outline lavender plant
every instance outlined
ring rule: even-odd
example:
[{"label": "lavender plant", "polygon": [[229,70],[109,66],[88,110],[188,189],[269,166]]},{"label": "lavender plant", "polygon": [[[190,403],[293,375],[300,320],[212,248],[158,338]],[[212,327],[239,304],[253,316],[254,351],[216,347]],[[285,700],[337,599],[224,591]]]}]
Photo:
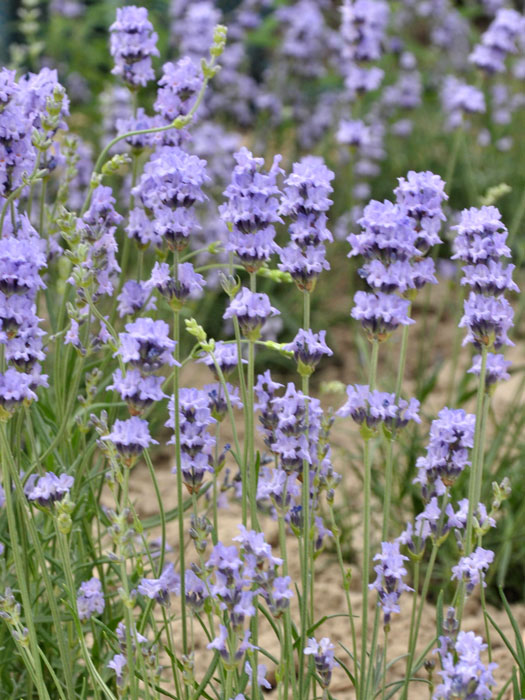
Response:
[{"label": "lavender plant", "polygon": [[[0,679],[5,697],[56,698],[260,700],[266,690],[281,699],[408,697],[490,698],[512,686],[514,700],[525,692],[515,670],[497,678],[494,637],[499,633],[523,675],[523,644],[512,644],[494,621],[485,597],[499,555],[485,542],[505,525],[511,486],[506,475],[488,489],[498,441],[511,422],[495,425],[493,396],[515,370],[500,350],[512,345],[514,274],[512,239],[495,204],[506,188],[489,191],[483,204],[474,191],[468,208],[451,214],[460,153],[468,160],[478,116],[506,109],[506,96],[494,83],[488,92],[467,82],[469,62],[489,76],[505,72],[507,59],[523,44],[523,15],[487,2],[490,24],[475,49],[454,55],[433,87],[441,91],[444,129],[454,131],[449,161],[399,177],[391,199],[369,199],[372,182],[389,152],[388,136],[405,137],[412,127],[398,119],[401,110],[417,111],[423,98],[416,58],[391,33],[413,4],[391,10],[383,0],[346,0],[334,15],[328,2],[282,5],[245,0],[229,11],[230,41],[215,3],[176,1],[171,8],[177,53],[158,70],[158,30],[146,7],[120,6],[109,28],[109,53],[124,109],[108,118],[109,129],[89,166],[86,148],[67,133],[71,123],[69,93],[49,66],[31,74],[5,68],[0,73],[0,574]],[[461,280],[451,287],[464,308],[455,336],[476,353],[465,363],[459,341],[453,342],[447,406],[438,386],[430,398],[412,380],[417,335],[428,335],[428,305],[440,280],[437,252],[463,264]],[[323,321],[324,291],[343,264],[333,224],[350,245],[349,259],[359,258],[352,309],[346,309],[344,336],[362,333],[353,354]],[[319,146],[326,130],[329,148],[263,158],[260,135],[270,126],[277,135],[289,108],[294,115],[297,143]],[[259,74],[247,73],[249,40],[276,19],[279,62]],[[355,358],[348,384],[331,385],[347,398],[334,407],[319,392],[319,377],[345,352]],[[435,47],[449,28],[463,36],[460,12],[446,2],[426,15]],[[345,557],[340,515],[351,503],[361,524],[352,533],[358,556],[351,569]],[[224,128],[229,119],[248,126],[255,111],[269,116],[264,127],[241,140]],[[338,87],[325,90],[309,119],[308,81],[325,80],[329,65]],[[413,445],[417,447],[411,476],[412,504],[402,498],[399,475]],[[466,604],[479,595],[483,638],[467,625]],[[434,631],[423,639],[423,618],[432,592]],[[52,3],[51,13],[76,16],[83,4]],[[404,618],[403,654],[396,658],[390,647]],[[474,390],[461,402],[455,385],[458,371]],[[380,91],[391,58],[399,65],[395,82]],[[327,595],[325,572],[333,562],[338,578]],[[435,578],[439,565],[447,578],[438,593]],[[425,452],[416,437],[429,432]],[[513,235],[524,213],[517,208]],[[351,463],[360,480],[348,479]]]}]

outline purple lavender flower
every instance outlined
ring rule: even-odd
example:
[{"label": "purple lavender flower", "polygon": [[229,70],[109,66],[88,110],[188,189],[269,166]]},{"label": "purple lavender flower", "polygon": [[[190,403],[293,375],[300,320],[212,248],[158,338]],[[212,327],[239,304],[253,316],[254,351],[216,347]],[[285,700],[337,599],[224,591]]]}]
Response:
[{"label": "purple lavender flower", "polygon": [[478,349],[484,346],[491,348],[498,349],[503,345],[515,345],[508,337],[507,332],[513,325],[513,309],[507,300],[503,298],[487,297],[472,292],[464,303],[464,314],[459,324],[460,328],[466,327],[468,332],[463,342],[463,346],[470,342]]},{"label": "purple lavender flower", "polygon": [[484,574],[494,559],[494,553],[490,550],[486,550],[481,547],[477,547],[471,555],[467,556],[461,557],[457,565],[452,568],[452,580],[467,580],[466,590],[467,594],[471,594],[476,585],[481,582],[483,586],[487,586],[484,580]]},{"label": "purple lavender flower", "polygon": [[121,292],[117,298],[118,302],[118,311],[121,318],[126,315],[136,313],[143,308],[146,310],[155,310],[155,300],[150,300],[146,307],[145,305],[149,295],[144,282],[132,280],[128,280],[123,286]]},{"label": "purple lavender flower", "polygon": [[[23,373],[9,367],[5,373],[0,373],[0,406],[2,407],[4,414],[10,415],[25,402],[30,402],[38,397],[32,389],[34,379],[33,375]],[[5,415],[1,416],[5,420]]]},{"label": "purple lavender flower", "polygon": [[137,369],[128,370],[124,376],[119,368],[113,374],[113,383],[107,387],[107,390],[113,390],[118,392],[123,400],[128,402],[131,414],[134,415],[140,414],[146,407],[167,397],[165,393],[162,391],[163,377],[151,376],[143,377]]},{"label": "purple lavender flower", "polygon": [[105,601],[101,581],[94,577],[82,583],[77,593],[77,609],[79,620],[85,620],[89,619],[95,614],[102,614],[105,606]]},{"label": "purple lavender flower", "polygon": [[[487,353],[486,378],[485,380],[487,388],[495,384],[500,381],[505,381],[511,378],[507,370],[513,364],[509,361],[506,361],[503,354],[491,353]],[[481,364],[482,360],[481,355],[476,355],[473,359],[473,363],[468,372],[477,376],[481,375]]]},{"label": "purple lavender flower", "polygon": [[250,631],[246,629],[244,638],[239,647],[232,652],[227,629],[224,625],[220,624],[219,627],[219,636],[210,642],[207,646],[208,649],[213,649],[219,652],[226,663],[234,667],[235,667],[242,658],[247,650],[254,650],[254,646],[249,642],[250,635]]},{"label": "purple lavender flower", "polygon": [[281,156],[275,156],[272,166],[268,172],[263,171],[264,162],[263,158],[255,158],[249,150],[244,147],[234,155],[237,164],[234,169],[232,176],[232,181],[224,193],[228,201],[219,208],[223,220],[231,224],[239,231],[243,233],[250,233],[270,227],[281,220],[278,214],[278,199],[279,189],[277,185],[277,176],[283,172],[279,166]]},{"label": "purple lavender flower", "polygon": [[[215,438],[209,434],[208,428],[217,421],[212,415],[209,397],[205,391],[194,389],[181,389],[179,393],[179,417],[181,452],[181,471],[184,483],[190,493],[198,491],[206,472],[213,472],[213,450],[215,446]],[[170,420],[165,425],[173,429],[175,425],[175,407],[174,396],[169,401]],[[175,473],[177,469],[177,464],[171,469]],[[174,442],[175,438],[171,438],[170,443]]]},{"label": "purple lavender flower", "polygon": [[246,270],[251,273],[257,271],[263,263],[269,261],[272,255],[279,252],[280,248],[275,242],[275,231],[272,226],[250,233],[244,233],[235,228],[229,233],[227,242],[225,246],[225,251],[235,253]]},{"label": "purple lavender flower", "polygon": [[475,293],[480,294],[494,296],[498,296],[509,290],[519,293],[519,287],[512,281],[512,273],[515,266],[510,264],[505,266],[502,262],[489,259],[486,264],[482,263],[474,265],[467,265],[463,267],[463,271],[464,275],[461,281],[461,285],[468,285]]},{"label": "purple lavender flower", "polygon": [[383,202],[373,200],[365,207],[362,217],[358,222],[362,229],[362,233],[358,235],[351,234],[347,239],[351,246],[349,257],[361,255],[368,259],[378,258],[387,264],[397,260],[407,260],[420,254],[415,245],[417,238],[414,219],[409,216],[404,208],[387,200]]},{"label": "purple lavender flower", "polygon": [[115,60],[115,66],[112,70],[113,74],[121,77],[133,89],[145,85],[150,80],[154,78],[154,72],[151,63],[151,57],[160,55],[156,46],[157,36],[148,18],[147,8],[134,6],[127,6],[117,9],[116,20],[110,27],[111,36],[110,43],[110,51]]},{"label": "purple lavender flower", "polygon": [[154,107],[157,112],[170,122],[177,117],[188,113],[202,85],[203,79],[202,72],[193,62],[190,57],[185,56],[176,63],[164,63],[162,77],[158,83],[160,87]]},{"label": "purple lavender flower", "polygon": [[514,9],[500,8],[491,24],[483,35],[481,40],[469,57],[470,61],[479,68],[490,74],[505,71],[505,60],[508,54],[517,52],[516,41],[523,32],[525,25],[525,17]]},{"label": "purple lavender flower", "polygon": [[312,655],[314,660],[316,670],[320,677],[323,688],[327,688],[330,684],[333,668],[337,663],[334,658],[335,648],[328,637],[324,637],[319,642],[313,637],[308,639],[308,643],[304,650],[304,655]]},{"label": "purple lavender flower", "polygon": [[388,265],[376,259],[366,263],[359,271],[360,276],[364,278],[373,289],[388,294],[397,291],[403,295],[412,290],[420,290],[426,283],[437,284],[434,261],[430,258],[426,258],[413,263],[406,260],[396,261]]},{"label": "purple lavender flower", "polygon": [[102,439],[111,441],[122,455],[129,460],[133,459],[152,444],[159,444],[150,435],[147,421],[141,419],[134,415],[126,421],[116,420],[113,426],[112,432],[107,435],[102,437]]},{"label": "purple lavender flower", "polygon": [[[201,188],[209,179],[206,173],[206,162],[188,153],[177,147],[164,147],[157,150],[146,164],[140,180],[133,193],[144,209],[143,213],[137,206],[130,214],[130,222],[127,229],[129,237],[137,237],[145,244],[151,242],[157,245],[164,239],[172,249],[183,250],[187,246],[190,233],[199,229],[192,207],[195,203],[207,200]],[[145,233],[140,229],[145,227]]]},{"label": "purple lavender flower", "polygon": [[434,696],[435,700],[451,700],[455,697],[473,698],[471,700],[486,700],[492,697],[491,686],[495,685],[492,673],[497,666],[494,662],[485,667],[481,660],[481,654],[487,647],[483,640],[472,631],[466,632],[462,630],[457,633],[455,644],[451,638],[444,636],[440,637],[440,647],[436,650],[440,656],[442,669],[439,673],[443,682],[437,686]]},{"label": "purple lavender flower", "polygon": [[63,500],[69,493],[74,483],[74,478],[64,473],[58,477],[52,472],[46,472],[43,476],[33,479],[29,479],[24,488],[24,492],[29,501],[36,501],[41,507],[51,507],[55,502]]},{"label": "purple lavender flower", "polygon": [[169,325],[160,319],[156,321],[147,317],[138,319],[134,322],[125,325],[126,332],[119,333],[120,346],[114,356],[120,355],[125,363],[129,363],[147,373],[157,370],[164,364],[172,366],[177,364],[173,356],[176,343],[169,338]]},{"label": "purple lavender flower", "polygon": [[457,232],[454,243],[455,251],[452,260],[460,259],[472,265],[480,263],[487,263],[491,260],[497,261],[501,257],[511,257],[511,252],[506,244],[507,230],[501,219],[501,214],[495,206],[483,206],[479,208],[471,208],[462,211],[459,224],[451,228]]},{"label": "purple lavender flower", "polygon": [[137,588],[139,593],[146,596],[151,599],[155,600],[165,606],[169,605],[169,597],[171,593],[179,594],[180,590],[180,577],[176,574],[172,563],[168,563],[164,568],[161,575],[158,579],[152,579],[142,578]]},{"label": "purple lavender flower", "polygon": [[[268,690],[272,690],[272,686],[270,682],[266,680],[266,675],[267,669],[266,665],[262,664],[258,664],[257,668],[257,672],[256,683],[259,688],[263,687]],[[251,662],[247,661],[245,663],[244,669],[249,679],[248,683],[252,686],[253,680],[253,674]]]},{"label": "purple lavender flower", "polygon": [[266,294],[260,293],[252,293],[247,287],[242,287],[240,291],[231,301],[223,316],[224,319],[236,317],[243,332],[249,338],[256,339],[259,335],[261,327],[266,320],[270,317],[278,315],[280,312],[270,304],[269,298]]},{"label": "purple lavender flower", "polygon": [[[204,390],[208,396],[211,413],[214,419],[220,422],[225,418],[228,408],[225,391],[221,383],[217,383],[204,386]],[[242,410],[243,404],[239,396],[239,389],[226,382],[225,386],[231,406]]]},{"label": "purple lavender flower", "polygon": [[156,289],[177,308],[180,308],[188,298],[196,298],[200,296],[205,282],[203,276],[196,272],[191,263],[179,263],[177,266],[177,276],[175,280],[172,276],[169,264],[156,262],[151,274],[150,280],[145,283],[145,288],[149,290]]},{"label": "purple lavender flower", "polygon": [[[238,354],[237,345],[234,343],[228,343],[221,341],[217,341],[213,350],[213,355],[222,372],[225,376],[231,373],[238,366]],[[205,353],[197,362],[206,364],[206,365],[213,373],[217,380],[219,379],[216,373],[214,362],[210,353]],[[247,363],[247,360],[241,359],[242,363]]]},{"label": "purple lavender flower", "polygon": [[294,357],[299,366],[299,370],[311,374],[321,359],[325,355],[330,356],[334,354],[325,343],[326,331],[322,331],[315,333],[310,329],[306,330],[300,329],[292,342],[286,345],[284,349],[294,354]]},{"label": "purple lavender flower", "polygon": [[399,185],[394,191],[397,203],[406,209],[409,216],[415,220],[418,233],[415,245],[424,254],[431,246],[441,243],[438,233],[441,223],[445,218],[442,209],[442,204],[449,198],[444,189],[445,183],[441,177],[429,171],[421,172],[409,171],[406,178],[398,178]]},{"label": "purple lavender flower", "polygon": [[377,577],[374,583],[368,585],[371,590],[377,590],[379,599],[377,604],[382,608],[384,615],[384,627],[389,626],[392,613],[399,613],[400,610],[398,602],[401,595],[404,591],[412,591],[412,589],[404,583],[403,579],[406,575],[407,571],[402,563],[409,558],[399,553],[400,544],[398,541],[381,543],[382,551],[374,556],[374,561],[380,562],[374,568]]},{"label": "purple lavender flower", "polygon": [[124,668],[126,667],[127,661],[126,657],[122,654],[115,654],[106,666],[114,671],[116,675],[117,680],[117,684],[119,688],[124,688]]},{"label": "purple lavender flower", "polygon": [[388,427],[398,429],[404,427],[410,419],[417,423],[421,422],[418,414],[419,402],[413,398],[408,402],[402,399],[398,399],[398,403],[395,402],[395,394],[375,390],[371,392],[367,385],[348,385],[347,390],[348,401],[337,411],[337,415],[341,417],[351,416],[353,420],[359,424],[366,423],[367,428],[374,429],[382,422]]},{"label": "purple lavender flower", "polygon": [[326,252],[323,245],[307,245],[304,249],[293,243],[280,250],[281,261],[278,265],[279,269],[290,274],[296,283],[299,289],[313,292],[318,278],[322,271],[330,269],[330,265],[326,259]]},{"label": "purple lavender flower", "polygon": [[442,495],[464,469],[470,465],[468,452],[473,446],[476,417],[472,414],[468,414],[461,409],[450,409],[446,407],[439,412],[437,419],[432,422],[430,432],[430,438],[426,456],[418,458],[416,465],[418,469],[418,474],[414,482],[421,484],[424,499],[427,499],[434,495]]},{"label": "purple lavender flower", "polygon": [[301,216],[315,215],[327,211],[333,202],[327,197],[333,190],[331,183],[335,176],[333,172],[328,169],[321,158],[313,156],[308,156],[293,165],[293,171],[285,181],[284,193],[282,197],[280,210],[281,214],[297,219]]},{"label": "purple lavender flower", "polygon": [[380,291],[376,294],[359,291],[354,295],[354,306],[351,313],[352,317],[360,321],[368,336],[372,339],[384,340],[400,325],[409,325],[415,323],[408,315],[410,302],[395,295],[385,294]]},{"label": "purple lavender flower", "polygon": [[485,98],[483,92],[475,87],[461,82],[455,77],[450,75],[445,78],[441,92],[441,100],[443,108],[447,116],[447,128],[454,129],[465,125],[467,116],[478,113],[484,113],[486,110]]}]

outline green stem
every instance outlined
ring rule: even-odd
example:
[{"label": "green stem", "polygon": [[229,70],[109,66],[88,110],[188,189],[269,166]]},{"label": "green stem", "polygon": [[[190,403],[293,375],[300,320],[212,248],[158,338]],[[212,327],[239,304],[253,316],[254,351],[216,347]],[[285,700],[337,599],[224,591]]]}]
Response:
[{"label": "green stem", "polygon": [[484,442],[483,419],[483,402],[486,389],[485,383],[486,381],[487,357],[488,352],[486,346],[483,346],[481,353],[481,367],[478,386],[476,406],[476,420],[472,464],[469,477],[469,506],[467,520],[465,547],[465,556],[469,556],[472,551],[472,537],[474,512],[477,507],[479,500],[483,470],[483,457],[481,446]]},{"label": "green stem", "polygon": [[[182,466],[180,430],[180,399],[179,395],[180,375],[180,368],[178,363],[180,355],[180,311],[174,310],[174,325],[175,357],[176,363],[174,370],[173,388],[174,392],[174,430],[176,467],[177,501],[177,510],[179,545],[180,587],[182,638],[183,655],[188,655],[188,638],[186,604],[185,585],[184,516],[184,508]],[[178,264],[179,253],[175,250],[173,265],[173,279],[178,280]]]},{"label": "green stem", "polygon": [[[32,610],[22,556],[19,545],[18,534],[11,487],[11,479],[16,482],[15,473],[18,478],[18,472],[11,454],[7,434],[7,425],[3,421],[0,426],[1,459],[8,525],[16,575],[22,598],[23,607],[28,633],[35,674],[35,684],[40,698],[51,700],[43,679],[38,640],[34,623]],[[17,494],[23,498],[23,490],[21,494]]]},{"label": "green stem", "polygon": [[336,523],[333,506],[330,507],[331,522],[338,562],[343,582],[343,587],[348,613],[350,624],[350,628],[352,640],[352,645],[354,669],[354,675],[355,683],[358,682],[359,667],[357,653],[357,639],[351,600],[350,593],[350,584],[349,575],[345,572],[344,565],[344,561],[339,537],[340,533]]},{"label": "green stem", "polygon": [[411,677],[416,644],[420,627],[422,614],[428,591],[439,546],[434,542],[429,562],[427,568],[420,598],[420,602],[417,616],[414,623],[414,613],[416,608],[417,596],[417,587],[419,576],[419,561],[416,566],[414,585],[414,599],[411,622],[409,642],[409,648],[406,668],[405,683],[404,681],[402,700],[407,700],[409,683]]},{"label": "green stem", "polygon": [[161,526],[161,549],[159,558],[158,575],[159,577],[164,567],[166,543],[166,520],[162,497],[160,491],[159,485],[156,476],[154,467],[147,448],[144,452],[144,457],[150,473],[156,496],[159,509],[159,514]]}]

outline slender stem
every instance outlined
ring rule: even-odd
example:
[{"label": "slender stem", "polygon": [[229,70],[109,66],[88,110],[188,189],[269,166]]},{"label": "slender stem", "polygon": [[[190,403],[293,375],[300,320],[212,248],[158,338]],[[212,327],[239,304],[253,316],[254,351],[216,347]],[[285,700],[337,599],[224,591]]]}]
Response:
[{"label": "slender stem", "polygon": [[429,562],[427,566],[425,577],[421,593],[419,607],[417,615],[414,623],[414,614],[416,606],[417,594],[417,586],[419,575],[419,561],[416,566],[414,585],[414,602],[412,614],[409,643],[409,648],[406,669],[405,681],[403,688],[402,700],[407,700],[408,694],[408,689],[411,676],[416,644],[420,627],[422,614],[437,554],[439,548],[436,542],[434,542]]},{"label": "slender stem", "polygon": [[[23,607],[28,633],[35,674],[35,681],[40,698],[50,699],[43,678],[38,642],[27,584],[21,551],[19,545],[18,534],[11,487],[11,478],[16,482],[15,475],[18,476],[17,468],[14,462],[9,445],[6,425],[3,421],[0,426],[1,457],[5,500],[11,545],[15,567],[16,575],[22,598]],[[23,498],[23,490],[21,495],[18,489],[17,494]]]},{"label": "slender stem", "polygon": [[352,641],[352,645],[354,669],[354,678],[356,683],[358,682],[359,666],[357,654],[357,639],[351,600],[350,593],[349,577],[344,568],[344,563],[340,541],[340,533],[336,523],[333,508],[331,505],[330,508],[331,522],[338,562],[342,578],[344,594],[347,606]]},{"label": "slender stem", "polygon": [[166,520],[162,497],[161,495],[159,486],[154,467],[148,450],[146,449],[143,454],[153,483],[159,509],[159,514],[161,526],[161,549],[159,558],[158,575],[159,577],[164,567],[166,544]]},{"label": "slender stem", "polygon": [[465,545],[465,556],[469,556],[472,550],[472,537],[474,513],[479,501],[483,468],[483,454],[481,454],[481,443],[484,442],[484,436],[482,428],[483,420],[483,401],[486,389],[487,349],[484,345],[481,352],[481,368],[477,393],[476,410],[476,420],[472,464],[469,477],[469,507],[468,512]]},{"label": "slender stem", "polygon": [[[368,595],[370,552],[371,547],[370,536],[371,501],[371,467],[370,438],[364,438],[364,475],[363,490],[364,494],[363,521],[364,528],[363,535],[362,594],[362,620],[361,643],[361,656],[360,660],[361,668],[359,691],[359,700],[365,700],[366,684],[367,647],[368,637]],[[372,349],[369,368],[369,386],[371,392],[375,389],[379,351],[379,340],[375,337],[372,342]]]},{"label": "slender stem", "polygon": [[[184,507],[180,426],[180,400],[179,396],[180,370],[177,364],[174,369],[173,389],[174,393],[174,423],[176,454],[177,512],[178,523],[179,545],[180,587],[182,635],[183,654],[188,655],[188,639],[186,605],[185,584],[184,517]],[[176,343],[175,352],[175,358],[178,363],[180,348],[180,315],[179,311],[174,311],[174,339]],[[178,270],[178,253],[174,255],[174,278]]]},{"label": "slender stem", "polygon": [[[249,425],[248,410],[248,398],[244,373],[242,362],[242,349],[240,329],[238,319],[234,316],[233,322],[238,354],[238,371],[241,394],[244,408],[245,429],[246,437],[248,434]],[[241,496],[242,521],[245,526],[247,525],[248,497],[249,487],[248,482],[247,455],[248,441],[245,437],[244,449],[244,453],[242,457],[241,468],[242,491]]]},{"label": "slender stem", "polygon": [[[302,466],[302,512],[303,526],[302,537],[303,543],[301,575],[302,579],[301,612],[301,642],[299,647],[300,681],[299,691],[300,697],[308,697],[309,691],[309,674],[307,677],[306,686],[303,690],[304,656],[304,650],[306,646],[307,630],[311,623],[311,612],[308,605],[311,579],[314,566],[310,544],[311,516],[310,491],[310,463],[304,458]],[[307,331],[310,327],[311,299],[309,291],[303,290],[303,328]],[[305,431],[308,436],[309,390],[309,377],[305,375],[302,378],[302,391],[305,403]]]}]

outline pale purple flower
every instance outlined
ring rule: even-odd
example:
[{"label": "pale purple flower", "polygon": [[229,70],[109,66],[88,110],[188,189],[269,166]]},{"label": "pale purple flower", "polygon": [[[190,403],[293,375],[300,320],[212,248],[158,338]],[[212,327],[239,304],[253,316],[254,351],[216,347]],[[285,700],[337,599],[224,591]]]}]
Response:
[{"label": "pale purple flower", "polygon": [[149,294],[144,281],[127,280],[123,286],[121,293],[117,296],[118,303],[118,311],[121,318],[126,315],[136,313],[143,308],[146,310],[154,310],[156,306],[154,298],[146,304]]},{"label": "pale purple flower", "polygon": [[153,30],[153,26],[148,19],[148,13],[146,8],[132,5],[116,9],[116,20],[110,27],[111,36],[110,51],[115,60],[115,66],[112,70],[113,74],[120,76],[131,87],[144,86],[150,80],[154,78],[154,72],[151,65],[151,56],[158,56],[159,52],[156,47],[157,35]]},{"label": "pale purple flower", "polygon": [[141,419],[136,416],[134,416],[124,421],[120,420],[116,420],[112,428],[112,432],[105,436],[102,436],[101,440],[107,440],[111,441],[122,455],[127,458],[135,457],[152,444],[159,444],[150,435],[147,421]]},{"label": "pale purple flower", "polygon": [[126,324],[124,332],[119,334],[120,346],[114,356],[120,356],[125,363],[129,363],[145,372],[152,372],[158,369],[164,364],[172,366],[177,364],[173,356],[176,343],[169,338],[169,325],[160,319],[156,321],[147,317],[138,319],[134,322]]},{"label": "pale purple flower", "polygon": [[455,641],[449,637],[443,636],[439,637],[440,645],[436,650],[439,654],[441,660],[442,670],[438,672],[442,681],[436,688],[433,700],[452,700],[459,697],[471,700],[489,700],[492,696],[492,687],[494,683],[492,672],[498,665],[490,662],[486,667],[481,660],[481,655],[488,645],[483,643],[482,638],[471,631],[467,632],[460,630]]},{"label": "pale purple flower", "polygon": [[494,560],[494,552],[490,550],[486,550],[481,547],[478,547],[468,556],[461,557],[457,565],[452,568],[452,575],[451,579],[464,580],[467,582],[466,589],[467,594],[471,593],[477,584],[481,582],[484,587],[486,586],[484,576],[489,566]]},{"label": "pale purple flower", "polygon": [[513,327],[513,309],[507,300],[501,297],[488,297],[471,292],[468,298],[464,303],[464,314],[459,323],[460,328],[466,327],[468,331],[462,345],[471,343],[479,350],[483,345],[498,350],[502,345],[515,345],[508,337],[507,332]]},{"label": "pale purple flower", "polygon": [[408,574],[403,562],[409,558],[401,554],[399,550],[400,545],[399,541],[381,543],[382,551],[374,556],[374,560],[379,563],[373,568],[378,578],[368,587],[372,590],[378,590],[378,604],[383,610],[385,628],[389,625],[392,613],[400,613],[398,601],[404,591],[413,591],[402,579]]},{"label": "pale purple flower", "polygon": [[324,355],[329,356],[334,355],[331,349],[327,346],[325,341],[326,331],[323,330],[318,333],[314,333],[311,329],[306,330],[300,329],[292,342],[286,345],[284,349],[288,351],[293,352],[296,362],[305,366],[313,370]]},{"label": "pale purple flower", "polygon": [[308,245],[303,248],[294,243],[292,243],[281,250],[280,256],[281,261],[278,265],[278,269],[289,273],[301,290],[313,291],[317,280],[322,271],[330,269],[330,265],[326,259],[326,252],[323,245]]},{"label": "pale purple flower", "polygon": [[172,277],[170,266],[166,263],[162,263],[156,262],[151,274],[150,280],[144,283],[145,289],[149,290],[156,289],[169,301],[177,300],[178,302],[183,303],[189,298],[197,298],[201,295],[205,282],[204,277],[195,271],[194,266],[189,262],[177,264],[177,274],[176,278]]},{"label": "pale purple flower", "polygon": [[117,680],[117,684],[121,689],[124,684],[124,669],[127,664],[127,660],[125,655],[121,654],[115,654],[106,666],[111,669],[115,672]]},{"label": "pale purple flower", "polygon": [[24,488],[24,492],[29,501],[36,501],[41,507],[51,507],[55,502],[63,500],[69,493],[74,483],[74,478],[64,473],[57,477],[53,472],[46,472],[43,476],[33,479],[29,479]]},{"label": "pale purple flower", "polygon": [[279,314],[280,312],[270,304],[269,298],[266,294],[260,293],[252,293],[247,287],[242,287],[239,292],[231,301],[223,316],[224,319],[236,317],[242,330],[245,335],[258,335],[261,327],[268,318]]},{"label": "pale purple flower", "polygon": [[[505,381],[510,379],[510,374],[507,372],[512,363],[510,361],[506,361],[503,354],[493,353],[487,353],[486,377],[485,382],[487,388],[499,381]],[[477,355],[473,358],[473,362],[468,372],[477,376],[481,375],[481,364],[482,360],[481,355]]]},{"label": "pale purple flower", "polygon": [[165,377],[152,375],[143,377],[138,369],[129,369],[124,376],[119,368],[113,374],[113,383],[107,387],[107,390],[114,390],[118,392],[123,400],[129,403],[132,412],[140,412],[146,407],[167,397],[162,390],[162,385]]},{"label": "pale purple flower", "polygon": [[[219,340],[215,345],[213,352],[214,359],[225,376],[229,374],[238,366],[238,351],[236,343],[227,343]],[[217,377],[214,362],[210,353],[206,353],[196,362],[204,363],[213,373]],[[241,359],[242,363],[246,364],[247,360]]]},{"label": "pale purple flower", "polygon": [[152,579],[142,578],[137,588],[139,593],[146,596],[151,599],[155,600],[165,606],[169,605],[170,595],[171,593],[179,594],[180,590],[180,577],[176,574],[172,563],[168,563],[164,568],[161,575],[158,579]]},{"label": "pale purple flower", "polygon": [[304,649],[304,655],[312,655],[315,665],[316,670],[321,679],[322,685],[325,689],[329,686],[331,679],[333,668],[337,663],[334,658],[335,648],[333,644],[328,637],[323,637],[319,642],[313,637],[308,639],[308,643]]},{"label": "pale purple flower", "polygon": [[[258,687],[262,687],[268,690],[272,690],[272,686],[270,682],[266,680],[266,676],[267,668],[265,664],[259,664],[257,667],[257,674],[256,683]],[[253,676],[251,663],[247,660],[245,663],[244,669],[247,674],[249,678],[248,684],[251,685],[253,681]]]},{"label": "pale purple flower", "polygon": [[79,620],[85,620],[89,619],[95,614],[102,614],[105,606],[105,601],[101,581],[94,577],[89,580],[82,583],[77,593],[77,609]]},{"label": "pale purple flower", "polygon": [[408,315],[410,302],[397,296],[380,292],[375,294],[358,291],[354,297],[354,306],[351,313],[352,317],[360,321],[368,336],[382,341],[400,325],[409,325],[415,323]]}]

